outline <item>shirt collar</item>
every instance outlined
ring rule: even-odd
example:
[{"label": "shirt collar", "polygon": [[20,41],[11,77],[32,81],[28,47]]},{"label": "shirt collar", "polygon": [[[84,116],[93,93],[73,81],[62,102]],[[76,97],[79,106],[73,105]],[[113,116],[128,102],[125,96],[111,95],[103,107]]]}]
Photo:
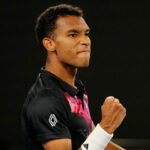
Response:
[{"label": "shirt collar", "polygon": [[57,84],[61,87],[64,92],[68,92],[69,94],[70,95],[74,97],[75,96],[79,95],[83,95],[83,94],[85,90],[83,83],[78,79],[76,78],[75,82],[75,86],[78,88],[75,88],[69,84],[58,77],[50,72],[46,70],[45,71],[45,67],[42,67],[41,70],[41,75],[45,75],[49,78],[56,82],[56,84]]}]

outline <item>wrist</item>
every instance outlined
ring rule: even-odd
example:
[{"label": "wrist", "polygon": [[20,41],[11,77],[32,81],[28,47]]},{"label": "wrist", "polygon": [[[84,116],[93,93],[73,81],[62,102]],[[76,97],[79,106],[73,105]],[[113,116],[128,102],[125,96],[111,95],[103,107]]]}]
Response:
[{"label": "wrist", "polygon": [[106,131],[102,129],[100,125],[98,124],[88,137],[81,146],[82,148],[82,150],[87,150],[87,146],[88,148],[88,150],[104,150],[104,149],[110,141],[113,136],[113,134],[110,134],[106,132]]},{"label": "wrist", "polygon": [[107,133],[112,134],[115,130],[112,125],[110,125],[107,123],[100,122],[99,124],[101,127],[102,128],[107,132]]}]

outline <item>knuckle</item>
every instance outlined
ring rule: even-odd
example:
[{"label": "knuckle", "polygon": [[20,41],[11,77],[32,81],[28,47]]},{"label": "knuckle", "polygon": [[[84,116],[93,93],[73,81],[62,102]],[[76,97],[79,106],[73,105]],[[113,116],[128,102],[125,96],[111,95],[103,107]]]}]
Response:
[{"label": "knuckle", "polygon": [[123,107],[122,104],[118,103],[114,104],[117,106],[115,107],[121,111],[123,111]]},{"label": "knuckle", "polygon": [[126,114],[126,110],[122,105],[121,107],[121,111],[125,114]]},{"label": "knuckle", "polygon": [[127,111],[125,107],[123,107],[125,114],[126,112]]},{"label": "knuckle", "polygon": [[114,101],[114,102],[119,103],[119,99],[115,98]]},{"label": "knuckle", "polygon": [[102,112],[104,109],[104,105],[102,105],[101,108]]},{"label": "knuckle", "polygon": [[121,104],[117,101],[115,101],[114,104],[116,107],[121,107]]},{"label": "knuckle", "polygon": [[123,112],[124,110],[124,108],[122,104],[120,104],[120,107]]},{"label": "knuckle", "polygon": [[114,99],[114,97],[112,96],[108,96],[108,98],[107,96],[105,100],[108,101],[113,101]]},{"label": "knuckle", "polygon": [[116,104],[119,102],[115,99],[114,102]]}]

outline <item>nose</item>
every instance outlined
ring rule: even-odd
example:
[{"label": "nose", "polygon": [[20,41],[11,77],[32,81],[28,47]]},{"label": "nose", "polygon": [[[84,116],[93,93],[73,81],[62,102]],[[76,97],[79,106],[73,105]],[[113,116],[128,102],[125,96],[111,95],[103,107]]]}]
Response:
[{"label": "nose", "polygon": [[89,37],[90,36],[84,36],[80,39],[81,45],[88,46],[92,45],[91,44],[91,41]]}]

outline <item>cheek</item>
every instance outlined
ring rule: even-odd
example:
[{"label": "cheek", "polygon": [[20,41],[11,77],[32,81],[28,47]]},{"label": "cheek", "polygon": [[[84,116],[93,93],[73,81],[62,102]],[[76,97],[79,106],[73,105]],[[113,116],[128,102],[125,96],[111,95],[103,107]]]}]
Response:
[{"label": "cheek", "polygon": [[70,40],[61,39],[61,41],[58,41],[56,44],[56,50],[58,54],[58,55],[62,56],[67,55],[69,57],[70,57],[76,54],[77,48],[77,44],[78,46],[77,42]]}]

